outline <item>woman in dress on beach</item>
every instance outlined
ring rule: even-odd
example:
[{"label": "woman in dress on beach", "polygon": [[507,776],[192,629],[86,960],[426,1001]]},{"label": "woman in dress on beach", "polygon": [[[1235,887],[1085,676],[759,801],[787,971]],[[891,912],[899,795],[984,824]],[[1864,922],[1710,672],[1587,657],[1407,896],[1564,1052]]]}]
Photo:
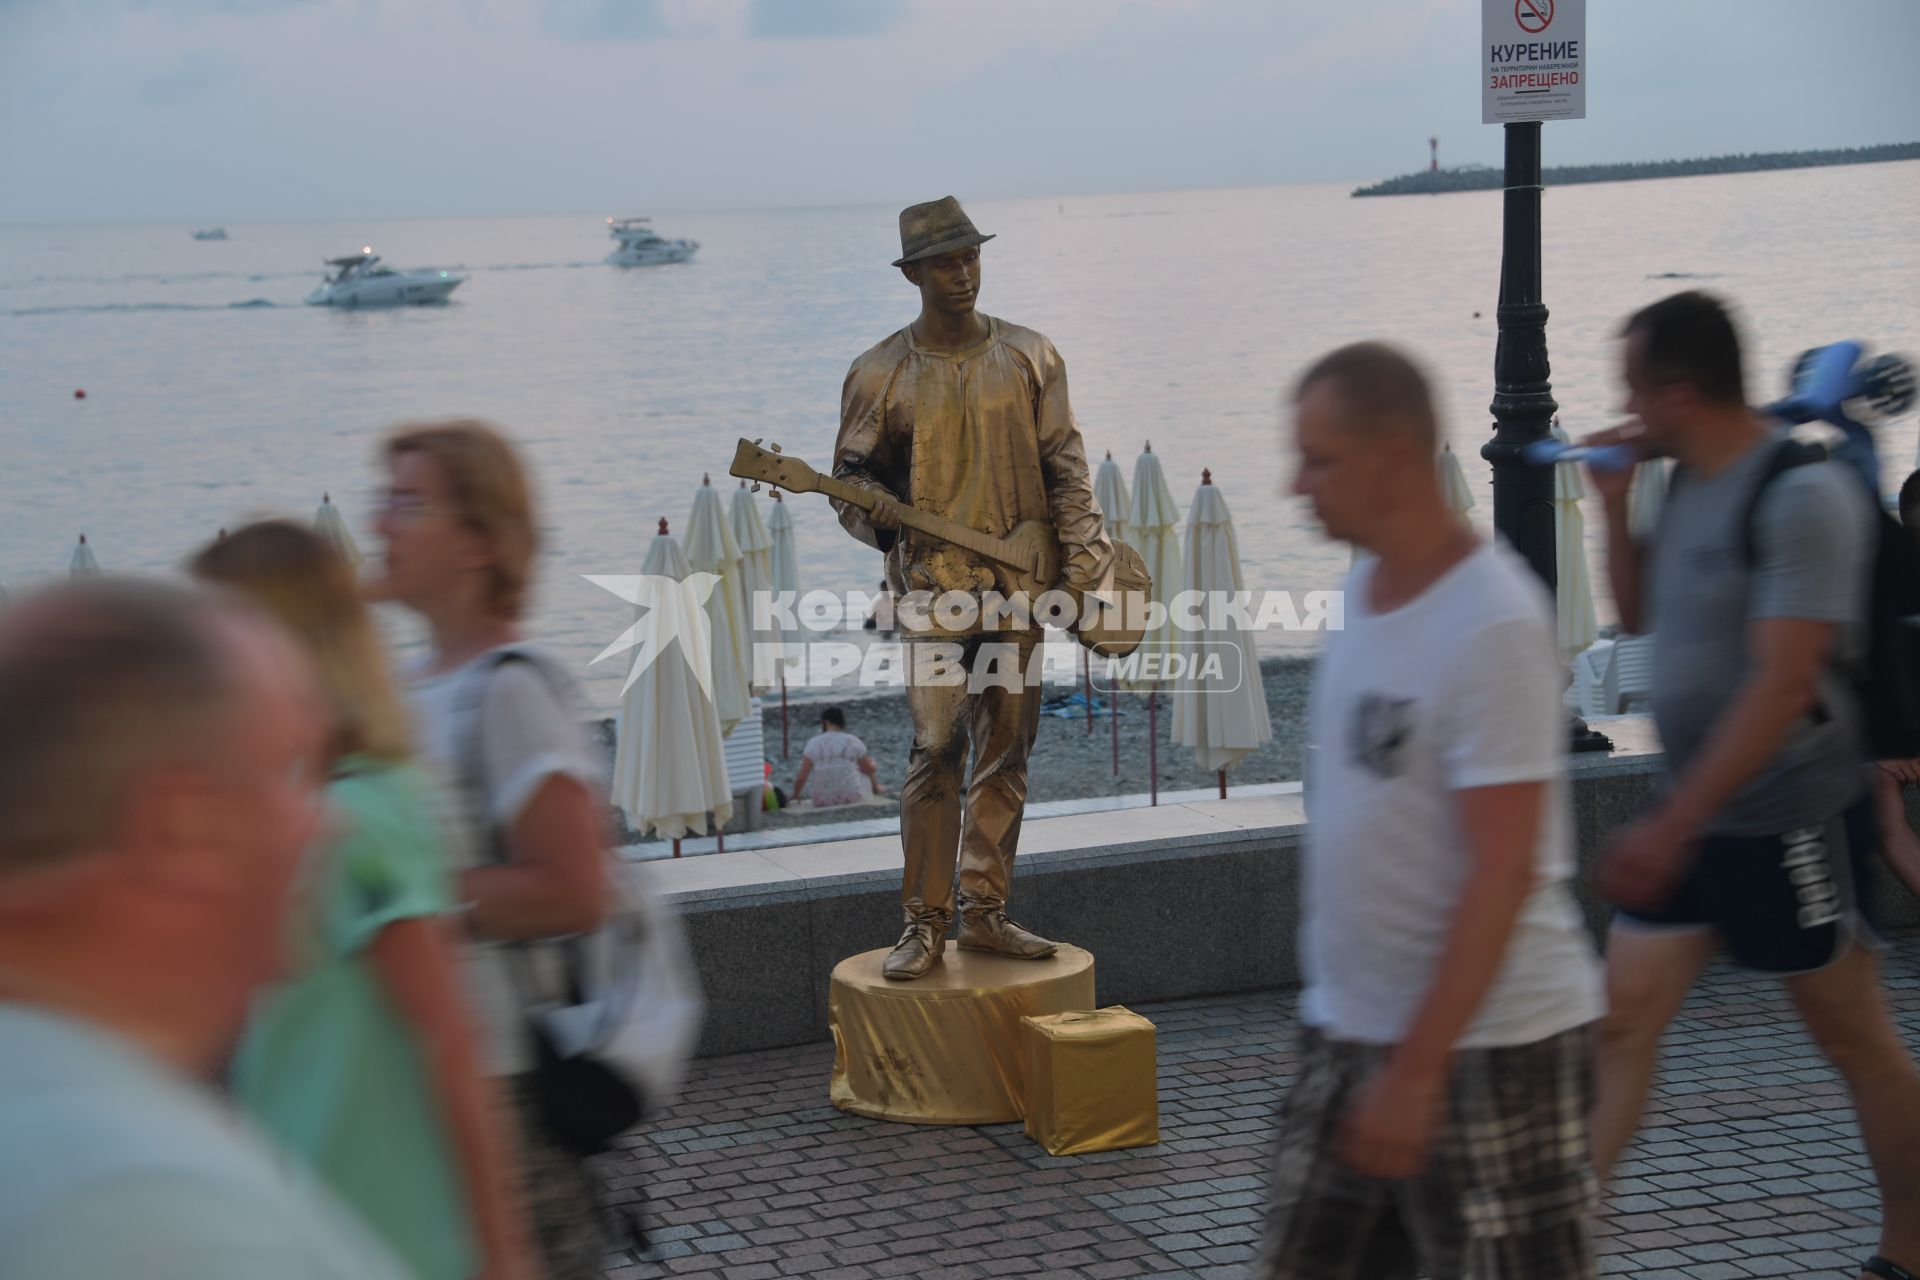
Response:
[{"label": "woman in dress on beach", "polygon": [[838,706],[829,706],[821,712],[821,732],[810,739],[803,749],[803,761],[797,773],[792,800],[798,803],[809,782],[813,783],[813,803],[816,808],[854,804],[883,793],[877,777],[877,767],[863,741],[845,730],[845,715]]},{"label": "woman in dress on beach", "polygon": [[427,625],[430,649],[410,672],[409,690],[425,753],[451,788],[460,833],[456,900],[469,937],[472,987],[479,1008],[490,1070],[504,1079],[522,1131],[523,1184],[541,1251],[553,1280],[599,1280],[603,1251],[597,1178],[586,1160],[561,1148],[541,1118],[525,1015],[504,945],[564,937],[597,929],[610,903],[611,877],[603,760],[588,739],[571,680],[550,655],[524,643],[518,627],[532,579],[537,530],[528,476],[501,434],[477,421],[451,421],[401,429],[385,443],[386,488],[376,524],[386,552],[368,594],[404,605]]},{"label": "woman in dress on beach", "polygon": [[301,927],[290,941],[295,972],[256,1009],[234,1063],[232,1086],[241,1105],[369,1224],[421,1280],[531,1280],[539,1275],[503,1125],[505,1111],[478,1066],[476,1038],[445,913],[452,902],[431,781],[410,762],[410,728],[351,568],[321,537],[297,523],[270,521],[247,526],[200,551],[190,566],[195,576],[251,597],[275,616],[309,649],[335,720],[329,800],[333,836],[311,855]]}]

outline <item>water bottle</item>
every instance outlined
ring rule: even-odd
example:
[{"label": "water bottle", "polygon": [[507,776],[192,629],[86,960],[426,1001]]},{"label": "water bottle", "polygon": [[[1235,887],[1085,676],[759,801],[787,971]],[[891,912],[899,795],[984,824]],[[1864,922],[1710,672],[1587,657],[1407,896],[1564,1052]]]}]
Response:
[{"label": "water bottle", "polygon": [[1572,444],[1553,439],[1544,439],[1528,444],[1522,451],[1523,460],[1530,465],[1544,466],[1567,462],[1583,461],[1595,472],[1613,472],[1627,469],[1639,461],[1639,451],[1632,442],[1624,442],[1607,445],[1592,445]]}]

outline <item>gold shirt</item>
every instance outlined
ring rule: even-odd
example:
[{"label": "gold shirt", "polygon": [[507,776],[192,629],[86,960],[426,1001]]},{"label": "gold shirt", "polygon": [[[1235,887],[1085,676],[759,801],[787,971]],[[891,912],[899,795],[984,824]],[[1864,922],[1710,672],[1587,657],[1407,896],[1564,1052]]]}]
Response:
[{"label": "gold shirt", "polygon": [[[975,347],[956,353],[932,352],[918,347],[904,328],[855,359],[845,380],[833,475],[994,536],[1004,536],[1023,520],[1050,520],[1060,540],[1067,584],[1095,588],[1106,580],[1114,553],[1092,490],[1083,441],[1070,409],[1064,363],[1049,340],[1034,331],[987,316],[988,336]],[[910,529],[877,531],[855,505],[834,501],[841,523],[860,540],[887,553],[887,577],[896,591],[983,591],[996,582],[988,564],[971,553]]]}]

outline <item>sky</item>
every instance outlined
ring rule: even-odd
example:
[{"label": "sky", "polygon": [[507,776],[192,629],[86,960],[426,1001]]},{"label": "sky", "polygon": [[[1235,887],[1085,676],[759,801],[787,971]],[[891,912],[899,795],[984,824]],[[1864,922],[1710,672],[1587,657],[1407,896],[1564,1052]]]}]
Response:
[{"label": "sky", "polygon": [[[0,0],[0,222],[134,222],[585,213],[893,203],[936,188],[976,199],[1371,180],[1426,166],[1428,135],[1440,136],[1442,163],[1499,162],[1500,130],[1480,123],[1478,0],[483,0]],[[1588,119],[1549,126],[1547,163],[1577,163],[1920,141],[1920,0],[1588,0]]]}]

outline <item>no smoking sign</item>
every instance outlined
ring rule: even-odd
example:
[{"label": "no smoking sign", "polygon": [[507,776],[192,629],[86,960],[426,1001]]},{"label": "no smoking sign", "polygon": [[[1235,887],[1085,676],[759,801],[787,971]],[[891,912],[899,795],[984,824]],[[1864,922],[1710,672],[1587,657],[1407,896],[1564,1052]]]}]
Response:
[{"label": "no smoking sign", "polygon": [[1551,25],[1554,15],[1554,0],[1516,0],[1514,10],[1515,21],[1523,31],[1529,34],[1541,34]]},{"label": "no smoking sign", "polygon": [[1483,122],[1500,123],[1585,118],[1585,0],[1482,0],[1483,34]]}]

